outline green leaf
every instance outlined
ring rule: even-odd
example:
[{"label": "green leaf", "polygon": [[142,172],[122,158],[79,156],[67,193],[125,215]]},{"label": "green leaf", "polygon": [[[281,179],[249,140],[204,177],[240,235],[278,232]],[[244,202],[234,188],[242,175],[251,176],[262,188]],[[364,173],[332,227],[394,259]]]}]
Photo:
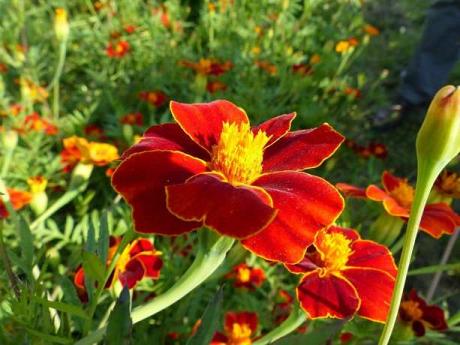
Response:
[{"label": "green leaf", "polygon": [[109,217],[108,212],[104,212],[100,220],[100,223],[99,228],[100,228],[98,241],[97,246],[97,251],[98,255],[101,259],[102,262],[106,262],[109,246]]},{"label": "green leaf", "polygon": [[129,291],[128,287],[124,287],[121,293],[113,310],[110,315],[107,328],[106,334],[105,345],[128,345],[132,343],[131,341],[132,321],[130,314],[131,308],[131,303]]},{"label": "green leaf", "polygon": [[83,268],[86,276],[97,282],[102,283],[105,277],[106,266],[105,266],[96,254],[85,251],[83,253]]},{"label": "green leaf", "polygon": [[81,308],[75,305],[73,305],[58,301],[50,301],[44,298],[43,298],[37,296],[33,296],[32,298],[35,302],[45,306],[49,308],[52,308],[57,310],[61,312],[67,313],[71,315],[77,316],[84,319],[88,319],[88,316],[85,311]]},{"label": "green leaf", "polygon": [[438,265],[428,266],[416,269],[414,269],[408,272],[408,276],[418,275],[431,274],[435,273],[439,271],[454,270],[460,270],[460,263],[451,263],[453,264]]},{"label": "green leaf", "polygon": [[223,298],[223,288],[221,287],[207,306],[201,319],[202,321],[196,333],[188,340],[187,345],[201,345],[210,343],[215,332],[218,326],[219,320],[220,320],[219,316],[222,308]]},{"label": "green leaf", "polygon": [[33,266],[34,252],[34,247],[33,243],[34,241],[33,236],[30,230],[29,226],[21,215],[19,218],[19,235],[20,239],[19,243],[21,248],[21,255],[24,261],[25,266],[29,268],[31,272]]},{"label": "green leaf", "polygon": [[92,219],[88,219],[88,224],[87,239],[85,247],[86,251],[93,253],[95,253],[96,249],[96,239],[95,228],[93,224]]},{"label": "green leaf", "polygon": [[286,337],[274,342],[273,345],[297,345],[301,344],[316,345],[322,345],[326,344],[328,340],[332,339],[338,332],[342,326],[344,322],[338,321],[313,329],[312,331],[305,334],[297,335],[293,335]]}]

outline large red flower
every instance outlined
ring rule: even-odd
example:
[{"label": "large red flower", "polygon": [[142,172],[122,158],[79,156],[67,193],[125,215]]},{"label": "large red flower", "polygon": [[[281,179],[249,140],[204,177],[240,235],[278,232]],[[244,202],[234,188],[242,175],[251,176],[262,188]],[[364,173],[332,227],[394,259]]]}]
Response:
[{"label": "large red flower", "polygon": [[386,247],[372,241],[362,240],[355,230],[333,226],[325,230],[318,231],[313,245],[309,247],[303,261],[294,265],[285,265],[291,272],[304,275],[297,289],[297,296],[301,306],[312,319],[330,317],[343,319],[352,317],[356,314],[372,321],[385,322],[392,296],[397,270],[390,251]]},{"label": "large red flower", "polygon": [[444,311],[439,307],[435,305],[428,305],[423,299],[418,296],[416,291],[413,288],[408,294],[404,296],[400,306],[399,315],[400,319],[404,322],[410,324],[410,325],[416,336],[424,336],[426,328],[440,331],[447,330],[448,326],[445,319]]},{"label": "large red flower", "polygon": [[311,129],[288,132],[295,113],[278,116],[251,128],[246,113],[240,108],[224,99],[210,103],[188,104],[171,102],[171,111],[178,124],[172,123],[154,126],[145,133],[143,139],[124,153],[122,162],[113,175],[112,184],[132,207],[135,226],[137,232],[170,235],[184,234],[204,225],[222,234],[241,239],[245,247],[266,259],[294,263],[303,258],[306,247],[312,243],[315,233],[333,222],[343,210],[343,199],[333,186],[323,179],[299,171],[309,168],[317,167],[339,147],[344,138],[327,124]]}]

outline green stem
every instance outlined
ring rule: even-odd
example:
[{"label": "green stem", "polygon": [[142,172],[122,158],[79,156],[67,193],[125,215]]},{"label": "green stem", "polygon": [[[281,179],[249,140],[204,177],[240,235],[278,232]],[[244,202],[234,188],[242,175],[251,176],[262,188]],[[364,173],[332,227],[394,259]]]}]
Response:
[{"label": "green stem", "polygon": [[296,306],[288,318],[276,328],[271,331],[256,341],[255,341],[253,345],[265,345],[270,344],[279,339],[293,332],[305,322],[307,318],[305,312]]},{"label": "green stem", "polygon": [[398,273],[389,312],[385,326],[379,341],[379,345],[388,345],[396,321],[398,316],[399,308],[404,289],[405,283],[409,268],[410,262],[414,247],[424,209],[432,187],[438,174],[438,170],[434,169],[429,166],[423,166],[420,164],[418,168],[418,175],[414,200],[405,236],[403,248],[398,268]]},{"label": "green stem", "polygon": [[3,262],[4,269],[6,270],[9,281],[17,299],[19,299],[20,295],[20,292],[18,279],[12,269],[11,262],[8,256],[5,245],[3,237],[3,221],[1,221],[0,224],[0,256]]},{"label": "green stem", "polygon": [[[131,314],[133,325],[154,315],[178,301],[206,280],[221,264],[224,260],[227,253],[233,245],[234,240],[227,237],[220,237],[210,248],[205,245],[201,246],[199,251],[193,263],[180,279],[168,290],[164,293],[151,301],[134,309]],[[105,334],[106,328],[104,327],[98,329],[86,337],[75,343],[75,345],[91,345],[101,340]],[[200,230],[201,233],[207,230]]]},{"label": "green stem", "polygon": [[57,119],[59,115],[59,91],[60,77],[61,77],[65,61],[67,46],[67,40],[63,40],[59,46],[59,54],[57,67],[51,84],[53,89],[53,107],[52,109],[54,118]]},{"label": "green stem", "polygon": [[5,153],[2,168],[0,175],[2,178],[6,176],[9,169],[10,164],[12,159],[13,154],[13,150],[12,149],[8,149]]},{"label": "green stem", "polygon": [[36,228],[44,221],[52,215],[79,195],[86,189],[87,185],[88,184],[84,183],[83,184],[75,188],[68,191],[64,194],[57,200],[45,211],[37,218],[31,223],[30,228],[32,230]]}]

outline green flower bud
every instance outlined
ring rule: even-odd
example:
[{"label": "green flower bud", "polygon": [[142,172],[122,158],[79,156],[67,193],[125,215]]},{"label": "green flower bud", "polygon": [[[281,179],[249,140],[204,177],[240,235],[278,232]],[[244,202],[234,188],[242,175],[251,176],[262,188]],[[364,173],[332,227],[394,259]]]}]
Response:
[{"label": "green flower bud", "polygon": [[436,168],[436,170],[440,170],[459,154],[460,150],[460,87],[446,86],[438,91],[431,103],[424,121],[419,131],[416,142],[417,156],[420,163],[427,167],[431,166]]}]

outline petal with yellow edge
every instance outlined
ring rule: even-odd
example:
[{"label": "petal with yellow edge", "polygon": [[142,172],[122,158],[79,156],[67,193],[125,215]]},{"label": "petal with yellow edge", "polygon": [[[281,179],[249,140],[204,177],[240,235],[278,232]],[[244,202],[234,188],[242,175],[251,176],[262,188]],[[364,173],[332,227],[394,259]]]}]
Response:
[{"label": "petal with yellow edge", "polygon": [[390,274],[392,276],[396,278],[397,270],[393,257],[387,247],[371,241],[365,240],[361,240],[351,243],[352,254],[348,257],[347,266],[373,268],[381,270]]},{"label": "petal with yellow edge", "polygon": [[270,135],[270,139],[266,145],[266,147],[271,145],[281,138],[285,136],[289,131],[291,127],[292,122],[296,116],[296,113],[286,114],[277,116],[262,123],[252,128],[253,133],[256,134],[260,130],[264,131],[268,137]]},{"label": "petal with yellow edge", "polygon": [[177,235],[191,231],[201,225],[201,223],[184,221],[176,217],[167,210],[166,203],[165,186],[169,184],[181,183],[190,177],[206,170],[206,163],[180,152],[174,151],[147,151],[133,154],[123,161],[115,171],[112,178],[112,184],[115,190],[120,193],[132,208],[135,230],[142,233],[153,233],[165,235]]},{"label": "petal with yellow edge", "polygon": [[263,175],[253,183],[267,191],[273,199],[274,207],[279,210],[277,216],[271,224],[258,234],[241,242],[247,249],[268,260],[279,261],[286,263],[296,263],[302,260],[308,246],[312,244],[317,231],[333,223],[343,210],[344,202],[340,194],[333,186],[323,179],[315,176],[300,172],[276,172]]},{"label": "petal with yellow edge", "polygon": [[287,134],[265,150],[263,170],[265,172],[291,170],[302,170],[317,167],[335,152],[343,141],[344,137],[327,124],[324,124],[316,128],[291,132]]},{"label": "petal with yellow edge", "polygon": [[178,124],[171,123],[167,123],[150,127],[144,134],[141,140],[123,153],[122,158],[123,159],[134,153],[155,150],[161,150],[180,151],[195,157],[207,160],[209,159],[209,154],[202,148],[198,145],[182,130]]},{"label": "petal with yellow edge", "polygon": [[362,198],[366,198],[366,192],[365,188],[362,188],[345,183],[338,183],[337,182],[336,187],[343,195],[347,197]]},{"label": "petal with yellow edge", "polygon": [[272,206],[272,201],[270,197],[262,188],[245,185],[235,186],[225,181],[222,175],[214,173],[204,173],[188,179],[185,183],[167,186],[167,207],[171,213],[184,220],[200,222],[222,234],[241,239],[259,232],[272,222],[277,212]]},{"label": "petal with yellow edge", "polygon": [[386,190],[391,192],[392,191],[398,187],[403,183],[406,184],[407,182],[403,179],[399,178],[396,176],[387,171],[384,171],[382,175],[382,184],[385,188]]},{"label": "petal with yellow edge", "polygon": [[359,316],[378,322],[385,322],[389,309],[394,288],[395,278],[383,271],[369,268],[346,268],[341,271],[341,274],[356,288],[358,295],[361,300],[361,305],[358,311]]},{"label": "petal with yellow edge", "polygon": [[344,318],[350,318],[356,313],[360,306],[360,300],[356,290],[350,282],[344,279],[334,275],[328,275],[321,277],[319,271],[307,273],[302,279],[297,289],[297,293],[298,299],[303,310],[305,310],[311,319],[331,317],[343,319]]},{"label": "petal with yellow edge", "polygon": [[212,152],[212,147],[218,143],[224,123],[250,123],[245,111],[228,101],[224,100],[217,100],[209,103],[202,103],[188,104],[171,101],[170,108],[174,118],[180,126],[196,143],[209,152]]}]

